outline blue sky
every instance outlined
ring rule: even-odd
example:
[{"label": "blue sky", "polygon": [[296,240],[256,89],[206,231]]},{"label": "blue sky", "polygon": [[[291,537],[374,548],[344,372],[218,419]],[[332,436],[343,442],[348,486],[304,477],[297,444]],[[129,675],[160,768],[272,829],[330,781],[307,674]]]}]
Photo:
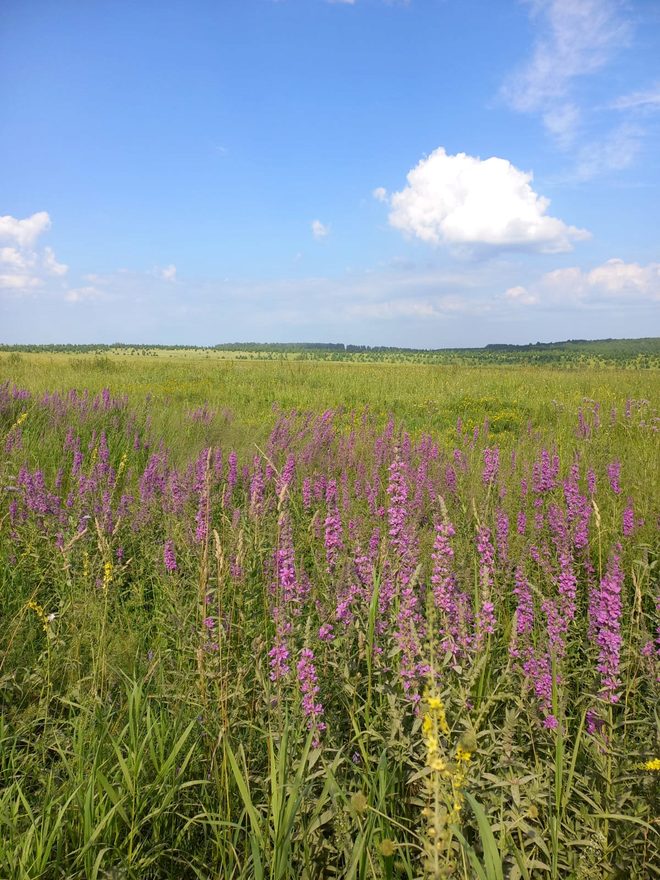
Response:
[{"label": "blue sky", "polygon": [[107,0],[4,0],[0,14],[0,342],[137,342],[203,344],[231,341],[326,341],[430,347],[577,338],[660,335],[660,4],[655,0],[334,0]]}]

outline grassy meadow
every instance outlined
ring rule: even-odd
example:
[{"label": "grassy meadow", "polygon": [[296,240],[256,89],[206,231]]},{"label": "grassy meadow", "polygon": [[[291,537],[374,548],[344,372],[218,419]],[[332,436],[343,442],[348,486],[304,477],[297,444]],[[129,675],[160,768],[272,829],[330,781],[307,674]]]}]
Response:
[{"label": "grassy meadow", "polygon": [[587,880],[660,878],[660,754],[659,371],[632,356],[613,362],[513,365],[473,357],[442,363],[426,359],[268,357],[212,350],[134,352],[114,349],[96,353],[4,352],[0,363],[0,878],[273,878],[460,878],[464,880]]}]

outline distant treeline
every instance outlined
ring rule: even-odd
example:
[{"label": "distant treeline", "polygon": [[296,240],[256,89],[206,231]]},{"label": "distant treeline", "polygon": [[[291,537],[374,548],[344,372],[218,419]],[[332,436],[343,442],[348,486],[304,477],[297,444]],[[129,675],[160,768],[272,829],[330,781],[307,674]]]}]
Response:
[{"label": "distant treeline", "polygon": [[618,349],[627,353],[636,352],[647,354],[660,354],[660,336],[632,339],[620,339],[610,338],[597,340],[575,339],[553,342],[539,342],[523,344],[492,343],[482,347],[465,347],[419,348],[388,346],[376,346],[321,342],[297,342],[275,343],[241,342],[223,343],[212,346],[200,346],[175,344],[99,343],[78,344],[68,343],[38,344],[0,344],[0,352],[104,353],[115,350],[130,350],[234,351],[252,353],[288,353],[311,352],[392,354],[429,354],[461,353],[476,356],[485,352],[570,351],[580,350],[601,352]]},{"label": "distant treeline", "polygon": [[610,338],[597,340],[575,339],[558,342],[539,342],[520,345],[498,343],[485,345],[485,351],[522,351],[545,350],[610,350],[617,349],[649,353],[660,353],[660,337],[648,337],[634,339],[622,339]]},{"label": "distant treeline", "polygon": [[158,352],[188,351],[201,353],[208,357],[214,352],[230,352],[238,358],[368,362],[408,362],[432,365],[464,364],[501,366],[530,364],[572,368],[584,365],[642,368],[660,368],[660,336],[635,339],[570,340],[555,342],[539,342],[522,345],[494,343],[481,348],[449,348],[425,349],[318,342],[265,343],[249,342],[224,343],[213,346],[129,344],[125,343],[103,344],[60,344],[34,345],[0,344],[0,352],[90,354],[98,357],[113,353],[138,354],[156,356]]}]

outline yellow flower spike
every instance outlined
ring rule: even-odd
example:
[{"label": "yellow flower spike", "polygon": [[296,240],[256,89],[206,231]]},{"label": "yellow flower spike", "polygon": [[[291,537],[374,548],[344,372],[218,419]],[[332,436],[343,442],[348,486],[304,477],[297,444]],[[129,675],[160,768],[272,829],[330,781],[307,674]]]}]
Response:
[{"label": "yellow flower spike", "polygon": [[124,452],[121,458],[118,468],[116,476],[116,483],[122,475],[125,469],[128,455],[127,452]]},{"label": "yellow flower spike", "polygon": [[26,420],[28,415],[28,411],[24,411],[26,412],[21,413],[15,422],[10,428],[8,433],[11,434],[11,432],[20,427]]},{"label": "yellow flower spike", "polygon": [[103,589],[106,590],[108,589],[112,581],[113,575],[113,563],[107,560],[104,564],[104,568]]},{"label": "yellow flower spike", "polygon": [[427,693],[424,700],[429,709],[429,715],[434,715],[437,720],[438,730],[444,735],[449,735],[449,727],[446,718],[445,708],[441,698],[436,694],[429,694]]},{"label": "yellow flower spike", "polygon": [[25,607],[35,612],[41,623],[44,632],[48,632],[49,619],[45,612],[44,608],[32,599],[27,602]]},{"label": "yellow flower spike", "polygon": [[660,772],[660,758],[654,758],[640,765],[640,768],[648,771],[655,772]]}]

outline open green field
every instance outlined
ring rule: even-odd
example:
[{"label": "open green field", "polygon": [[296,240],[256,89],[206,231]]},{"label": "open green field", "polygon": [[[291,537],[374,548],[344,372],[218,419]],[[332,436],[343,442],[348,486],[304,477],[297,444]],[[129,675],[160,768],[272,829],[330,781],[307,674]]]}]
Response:
[{"label": "open green field", "polygon": [[310,358],[245,352],[111,349],[97,352],[3,352],[0,367],[0,878],[419,878],[537,880],[660,877],[659,773],[660,590],[658,560],[660,517],[660,374],[647,351],[640,369],[633,350],[609,361],[509,365],[468,356],[440,364],[423,357]]},{"label": "open green field", "polygon": [[625,367],[556,367],[491,365],[467,360],[460,364],[397,363],[294,360],[294,356],[265,361],[224,351],[196,350],[150,350],[148,354],[128,354],[122,350],[99,354],[10,353],[0,357],[0,380],[9,380],[36,393],[77,388],[96,393],[106,386],[140,404],[148,397],[154,402],[153,417],[160,421],[162,435],[187,451],[197,438],[180,434],[180,417],[205,403],[219,415],[204,436],[211,443],[230,441],[244,447],[263,440],[272,428],[274,405],[282,410],[369,409],[378,422],[386,422],[390,415],[403,422],[408,431],[453,432],[458,415],[471,427],[489,419],[491,432],[516,434],[531,419],[535,427],[553,430],[566,416],[571,423],[584,398],[598,401],[604,411],[625,405],[626,399],[651,399],[656,406],[660,391],[660,370],[635,370],[627,360]]}]

